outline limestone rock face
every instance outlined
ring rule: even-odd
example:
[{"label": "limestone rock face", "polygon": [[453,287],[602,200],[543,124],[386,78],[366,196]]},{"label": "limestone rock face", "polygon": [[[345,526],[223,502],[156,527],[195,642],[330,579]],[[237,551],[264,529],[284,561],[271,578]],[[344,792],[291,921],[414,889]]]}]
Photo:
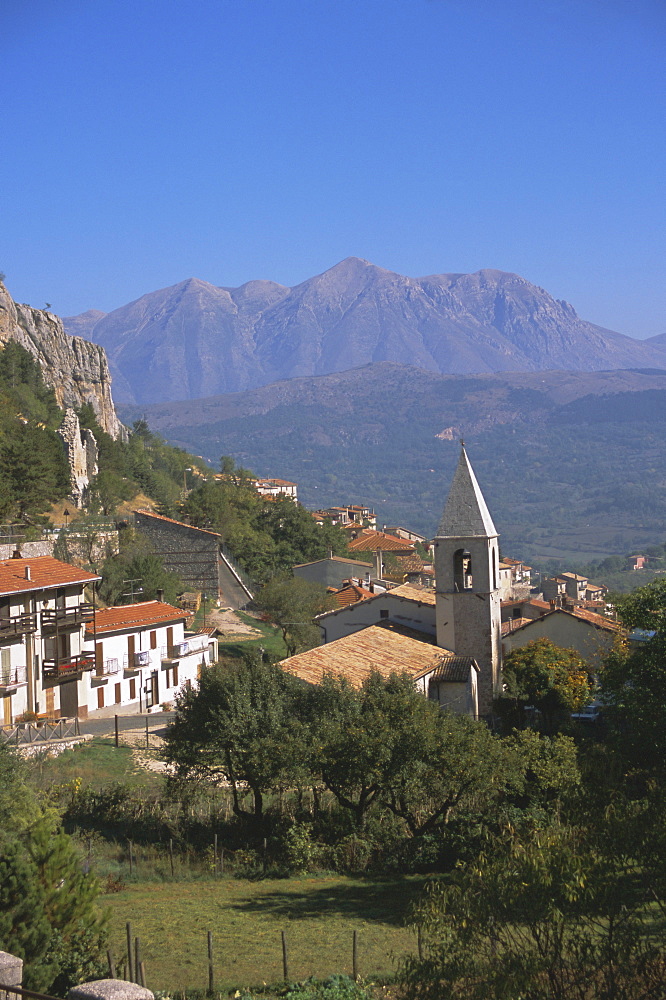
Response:
[{"label": "limestone rock face", "polygon": [[111,378],[105,348],[66,333],[60,318],[53,314],[14,302],[2,283],[0,283],[0,345],[14,339],[38,360],[46,383],[54,390],[59,405],[65,408],[78,408],[85,403],[91,404],[101,427],[115,439],[123,435],[123,428],[116,414],[111,392]]},{"label": "limestone rock face", "polygon": [[71,498],[78,508],[83,506],[91,479],[98,473],[98,449],[96,440],[91,430],[81,428],[78,417],[73,409],[67,408],[65,412],[65,416],[58,432],[63,442],[70,468]]}]

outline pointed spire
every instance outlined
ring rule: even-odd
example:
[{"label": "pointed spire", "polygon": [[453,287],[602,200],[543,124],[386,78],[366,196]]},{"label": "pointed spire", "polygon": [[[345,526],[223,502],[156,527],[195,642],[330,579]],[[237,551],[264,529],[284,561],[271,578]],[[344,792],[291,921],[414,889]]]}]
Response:
[{"label": "pointed spire", "polygon": [[496,537],[498,534],[465,450],[464,445],[461,441],[461,454],[436,537],[470,537],[479,536]]}]

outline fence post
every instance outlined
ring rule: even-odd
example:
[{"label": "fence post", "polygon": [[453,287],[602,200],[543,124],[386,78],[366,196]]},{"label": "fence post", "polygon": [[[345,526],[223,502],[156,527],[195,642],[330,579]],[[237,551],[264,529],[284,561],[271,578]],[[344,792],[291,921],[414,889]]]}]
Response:
[{"label": "fence post", "polygon": [[286,933],[283,929],[281,932],[283,964],[283,978],[285,982],[289,982],[288,953]]},{"label": "fence post", "polygon": [[115,742],[115,747],[118,748],[119,746],[119,733],[118,720],[118,716],[116,713],[114,716]]},{"label": "fence post", "polygon": [[171,837],[169,840],[169,851],[170,861],[171,877],[174,878],[174,869],[173,846],[173,840]]},{"label": "fence post", "polygon": [[133,960],[132,937],[132,933],[131,922],[127,920],[126,925],[127,953],[127,966],[129,981],[134,982],[134,965]]},{"label": "fence post", "polygon": [[357,944],[358,944],[357,936],[357,932],[355,929],[353,932],[353,953],[352,958],[353,974],[353,978],[355,982],[358,980],[358,964],[357,960],[358,956]]},{"label": "fence post", "polygon": [[214,991],[214,976],[213,953],[213,939],[212,932],[208,931],[207,937],[208,957],[208,991],[211,995]]}]

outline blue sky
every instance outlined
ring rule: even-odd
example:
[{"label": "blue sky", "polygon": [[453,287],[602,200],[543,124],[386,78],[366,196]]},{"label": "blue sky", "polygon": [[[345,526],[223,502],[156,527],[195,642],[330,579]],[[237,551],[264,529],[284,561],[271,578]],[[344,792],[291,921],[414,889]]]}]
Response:
[{"label": "blue sky", "polygon": [[106,311],[192,275],[223,286],[266,277],[291,286],[353,254],[410,276],[493,267],[516,272],[573,304],[584,318],[637,337],[666,332],[665,95],[666,4],[659,0],[188,0],[2,0],[0,43],[0,267],[15,298],[71,316],[93,306]]}]

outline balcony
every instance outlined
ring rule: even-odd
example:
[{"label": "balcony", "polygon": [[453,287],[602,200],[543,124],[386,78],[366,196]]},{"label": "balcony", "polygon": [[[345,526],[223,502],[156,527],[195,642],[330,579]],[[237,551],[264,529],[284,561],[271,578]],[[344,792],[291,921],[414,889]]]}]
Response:
[{"label": "balcony", "polygon": [[96,662],[95,675],[99,677],[104,676],[108,676],[116,674],[121,670],[121,664],[119,659],[115,658],[106,658],[101,665]]},{"label": "balcony", "polygon": [[135,652],[134,655],[124,654],[123,659],[123,669],[127,671],[137,671],[143,668],[150,667],[157,658],[157,650],[144,650]]},{"label": "balcony", "polygon": [[27,683],[27,667],[23,665],[13,667],[0,669],[0,694],[5,695],[11,694],[19,688]]},{"label": "balcony", "polygon": [[85,671],[93,670],[95,666],[95,660],[93,655],[88,652],[64,657],[43,660],[43,672],[44,678],[62,680],[80,679]]},{"label": "balcony", "polygon": [[43,633],[76,628],[94,619],[94,605],[87,603],[82,603],[77,606],[51,609],[43,609],[41,613],[41,624]]},{"label": "balcony", "polygon": [[169,662],[181,659],[188,656],[200,654],[208,649],[210,638],[206,635],[193,635],[179,643],[171,646],[165,646],[161,647],[161,658],[163,662]]},{"label": "balcony", "polygon": [[20,614],[12,616],[0,618],[0,640],[17,636],[34,633],[37,628],[37,619],[35,614]]}]

